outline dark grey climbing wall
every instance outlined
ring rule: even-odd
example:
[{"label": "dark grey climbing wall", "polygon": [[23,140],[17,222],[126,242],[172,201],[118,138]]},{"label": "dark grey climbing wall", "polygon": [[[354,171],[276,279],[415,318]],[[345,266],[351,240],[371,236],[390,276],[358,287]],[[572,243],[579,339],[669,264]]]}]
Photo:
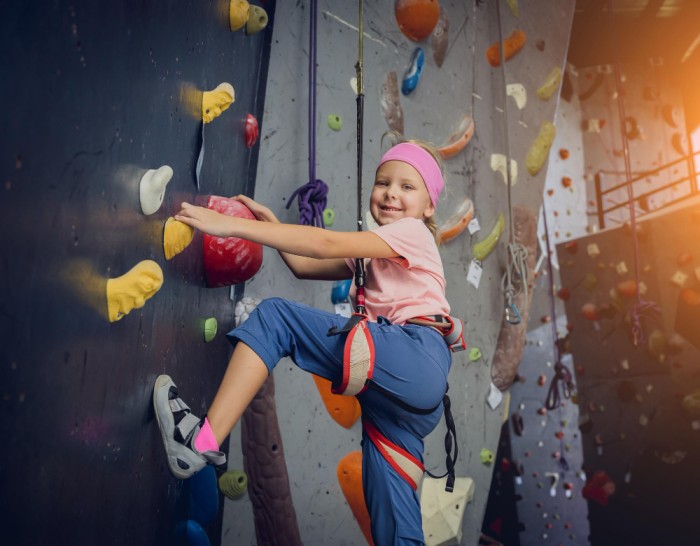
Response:
[{"label": "dark grey climbing wall", "polygon": [[[201,241],[198,237],[184,253],[167,263],[162,252],[162,225],[182,201],[212,194],[230,195],[253,190],[258,148],[246,149],[242,122],[249,111],[261,118],[271,28],[253,36],[228,30],[228,2],[94,2],[78,0],[67,2],[4,3],[0,11],[1,100],[0,189],[2,284],[0,290],[0,387],[2,394],[0,477],[0,509],[4,544],[172,544],[174,524],[188,516],[186,489],[169,475],[151,408],[151,390],[156,375],[166,372],[182,384],[192,406],[200,413],[212,397],[229,353],[221,334],[210,344],[203,343],[201,319],[216,316],[221,331],[231,325],[233,312],[228,288],[205,289],[200,265]],[[157,261],[164,271],[164,286],[145,306],[113,324],[105,320],[105,279],[121,275],[144,258]],[[188,111],[187,99],[224,81],[234,85],[237,101],[205,130],[206,148],[199,192],[193,174],[199,148],[200,121]],[[140,212],[138,182],[145,171],[167,163],[175,170],[162,209],[148,218]],[[207,530],[213,543],[219,543],[220,517]],[[274,0],[264,4],[272,16]]]},{"label": "dark grey climbing wall", "polygon": [[[648,339],[635,347],[631,339],[630,311],[636,299],[616,296],[620,283],[634,279],[634,241],[629,228],[621,227],[578,239],[576,248],[562,244],[557,247],[563,286],[572,292],[566,306],[568,321],[572,324],[571,341],[579,391],[579,407],[585,470],[589,481],[597,472],[605,472],[615,486],[614,494],[606,500],[600,495],[589,501],[590,540],[593,545],[632,544],[696,544],[697,523],[686,510],[700,506],[700,482],[696,467],[700,449],[700,421],[697,415],[684,410],[683,399],[700,387],[700,342],[697,325],[700,310],[697,299],[700,289],[697,249],[700,235],[700,216],[696,199],[644,217],[638,239],[640,278],[646,289],[642,300],[658,304],[659,316],[644,312],[640,322]],[[597,305],[600,317],[596,320],[585,319],[581,309],[586,303]],[[599,255],[589,251],[589,245],[597,245]]]}]

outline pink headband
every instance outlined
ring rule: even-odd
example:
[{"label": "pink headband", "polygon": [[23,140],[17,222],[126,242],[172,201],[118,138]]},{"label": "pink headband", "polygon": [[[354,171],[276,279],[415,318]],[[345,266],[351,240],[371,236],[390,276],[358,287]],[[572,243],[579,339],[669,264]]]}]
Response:
[{"label": "pink headband", "polygon": [[444,180],[438,164],[430,153],[418,145],[406,142],[407,143],[401,143],[391,148],[382,156],[377,169],[383,164],[388,161],[395,160],[404,162],[410,165],[416,169],[422,178],[428,191],[433,206],[437,205],[439,195],[442,191],[444,187]]}]

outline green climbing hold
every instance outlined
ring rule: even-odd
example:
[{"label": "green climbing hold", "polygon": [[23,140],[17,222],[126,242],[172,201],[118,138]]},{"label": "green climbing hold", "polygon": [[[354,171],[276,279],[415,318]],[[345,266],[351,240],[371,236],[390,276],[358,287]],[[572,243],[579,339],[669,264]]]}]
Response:
[{"label": "green climbing hold", "polygon": [[334,210],[330,208],[326,208],[323,212],[323,222],[326,227],[329,227],[333,225],[335,216]]},{"label": "green climbing hold", "polygon": [[239,470],[231,470],[222,474],[218,480],[219,488],[224,495],[230,499],[235,500],[243,496],[247,489],[248,478],[246,472]]},{"label": "green climbing hold", "polygon": [[213,340],[217,333],[218,325],[216,318],[212,318],[205,319],[204,326],[204,336],[205,342],[209,342]]},{"label": "green climbing hold", "polygon": [[342,117],[336,114],[331,114],[327,116],[327,121],[330,128],[335,131],[340,131],[342,128]]},{"label": "green climbing hold", "polygon": [[482,355],[480,351],[481,350],[476,347],[472,347],[469,352],[469,357],[470,361],[474,362],[480,359]]}]

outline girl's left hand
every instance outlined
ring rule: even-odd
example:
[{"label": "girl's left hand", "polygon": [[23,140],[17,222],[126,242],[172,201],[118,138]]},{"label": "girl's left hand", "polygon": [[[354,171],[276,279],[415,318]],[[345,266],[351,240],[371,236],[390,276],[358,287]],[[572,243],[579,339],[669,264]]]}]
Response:
[{"label": "girl's left hand", "polygon": [[229,237],[234,236],[234,229],[236,218],[221,214],[213,210],[183,202],[179,213],[174,216],[175,219],[203,232],[218,237]]}]

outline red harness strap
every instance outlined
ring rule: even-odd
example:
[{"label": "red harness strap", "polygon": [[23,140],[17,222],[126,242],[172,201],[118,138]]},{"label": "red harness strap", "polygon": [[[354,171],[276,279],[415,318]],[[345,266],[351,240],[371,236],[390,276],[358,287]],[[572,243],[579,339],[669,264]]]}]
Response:
[{"label": "red harness strap", "polygon": [[416,458],[399,446],[389,440],[375,427],[367,420],[363,419],[362,423],[365,430],[371,441],[394,470],[416,491],[422,479],[424,471],[424,465]]},{"label": "red harness strap", "polygon": [[353,315],[354,323],[347,332],[347,337],[344,345],[343,364],[343,373],[340,385],[332,387],[332,393],[353,396],[363,392],[366,388],[373,375],[375,356],[375,350],[371,334],[367,324],[367,316],[356,313]]}]

